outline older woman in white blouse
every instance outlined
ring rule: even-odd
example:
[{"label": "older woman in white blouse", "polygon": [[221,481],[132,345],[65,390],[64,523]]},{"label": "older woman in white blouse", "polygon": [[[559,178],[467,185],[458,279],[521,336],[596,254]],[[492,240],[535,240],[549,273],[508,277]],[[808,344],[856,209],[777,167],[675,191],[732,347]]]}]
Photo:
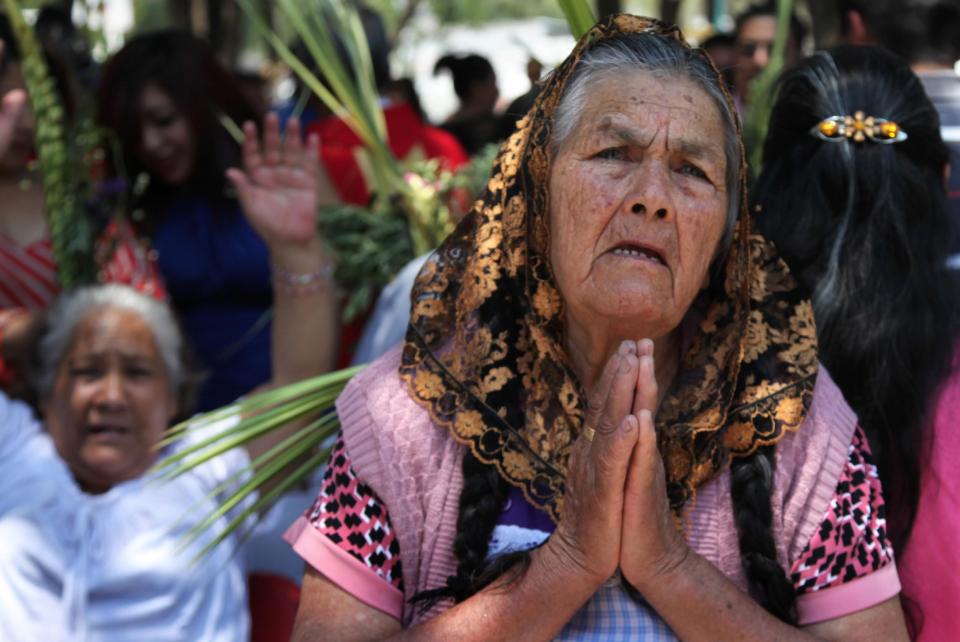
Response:
[{"label": "older woman in white blouse", "polygon": [[[244,574],[231,542],[197,564],[193,558],[208,539],[182,551],[182,536],[216,504],[215,489],[284,436],[274,435],[243,450],[230,452],[171,482],[156,483],[148,472],[158,457],[157,445],[170,422],[179,412],[185,377],[181,356],[182,339],[167,305],[121,286],[97,286],[66,294],[53,309],[40,345],[39,393],[43,425],[24,404],[0,397],[0,640],[4,642],[50,640],[246,640],[249,636]],[[243,170],[229,170],[249,219],[268,245],[275,271],[274,383],[282,384],[320,373],[332,360],[336,312],[322,245],[315,231],[314,215],[319,195],[316,140],[302,146],[296,124],[292,124],[286,143],[280,140],[275,118],[267,122],[265,148],[262,154],[253,125],[248,125]]]}]

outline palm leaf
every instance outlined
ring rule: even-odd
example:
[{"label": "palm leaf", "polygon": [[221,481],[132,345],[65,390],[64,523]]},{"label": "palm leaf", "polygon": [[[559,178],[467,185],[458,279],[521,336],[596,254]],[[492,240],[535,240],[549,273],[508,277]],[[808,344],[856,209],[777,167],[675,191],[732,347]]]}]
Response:
[{"label": "palm leaf", "polygon": [[[161,482],[197,469],[229,451],[286,426],[292,421],[315,417],[307,425],[288,436],[251,462],[245,469],[236,472],[212,489],[204,500],[186,510],[182,522],[212,499],[219,499],[219,505],[190,528],[182,545],[186,546],[211,529],[226,516],[243,507],[204,548],[199,555],[203,556],[227,538],[237,533],[251,514],[267,512],[285,491],[306,479],[326,461],[329,451],[321,446],[339,431],[339,421],[333,409],[334,402],[350,378],[364,367],[360,366],[320,376],[254,395],[223,408],[200,415],[171,428],[159,448],[168,447],[190,437],[197,441],[175,451],[157,464],[152,472],[155,480]],[[254,500],[255,494],[269,482],[276,483],[271,490]],[[227,421],[233,417],[240,417],[234,422]]]},{"label": "palm leaf", "polygon": [[574,37],[579,40],[595,23],[596,19],[592,10],[587,0],[558,0],[558,2]]},{"label": "palm leaf", "polygon": [[[387,144],[386,126],[375,83],[369,50],[359,18],[354,8],[341,0],[329,0],[323,3],[280,0],[278,6],[283,16],[303,42],[327,84],[321,81],[268,26],[250,0],[237,0],[254,28],[268,43],[306,86],[336,115],[341,118],[357,135],[370,155],[375,192],[386,196],[402,188],[402,172],[398,162],[392,155]],[[337,50],[338,41],[346,51],[349,64],[344,64]]]},{"label": "palm leaf", "polygon": [[[93,281],[96,272],[93,254],[93,228],[82,197],[89,187],[85,174],[84,156],[88,150],[81,143],[90,139],[86,132],[68,130],[66,114],[40,45],[32,29],[24,19],[19,2],[15,0],[3,0],[3,5],[21,52],[23,77],[35,121],[35,143],[41,173],[47,219],[57,265],[58,279],[64,290]],[[81,144],[70,144],[73,140]]]}]

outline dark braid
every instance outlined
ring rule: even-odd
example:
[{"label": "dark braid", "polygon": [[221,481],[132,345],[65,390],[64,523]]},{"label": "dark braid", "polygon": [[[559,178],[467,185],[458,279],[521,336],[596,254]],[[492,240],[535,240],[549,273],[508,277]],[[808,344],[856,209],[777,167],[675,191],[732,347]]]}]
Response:
[{"label": "dark braid", "polygon": [[494,467],[480,462],[468,451],[463,459],[463,473],[464,483],[460,498],[456,538],[454,542],[454,552],[458,561],[456,574],[448,577],[446,586],[421,592],[414,596],[414,601],[421,603],[426,611],[440,599],[451,597],[457,602],[461,602],[481,590],[520,562],[515,571],[522,573],[529,561],[529,551],[499,556],[490,563],[486,562],[490,539],[497,520],[505,506],[509,487]]},{"label": "dark braid", "polygon": [[772,516],[771,495],[774,470],[773,461],[773,446],[760,448],[750,456],[734,459],[731,465],[732,499],[742,561],[753,597],[769,612],[784,622],[795,624],[796,620],[794,587],[778,562],[776,548],[772,530]]}]

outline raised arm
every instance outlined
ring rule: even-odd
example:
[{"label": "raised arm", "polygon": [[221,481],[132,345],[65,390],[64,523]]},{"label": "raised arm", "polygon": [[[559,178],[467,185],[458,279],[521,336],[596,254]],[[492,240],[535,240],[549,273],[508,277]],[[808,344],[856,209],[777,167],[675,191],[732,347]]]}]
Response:
[{"label": "raised arm", "polygon": [[[272,331],[272,386],[279,386],[327,372],[334,366],[339,333],[339,318],[335,284],[332,278],[332,262],[317,231],[316,216],[319,203],[330,201],[329,182],[322,179],[316,135],[309,137],[305,147],[301,141],[299,122],[294,118],[289,122],[285,139],[281,139],[277,117],[272,113],[266,120],[263,145],[259,140],[256,126],[249,122],[244,125],[243,169],[230,169],[227,174],[235,187],[245,215],[268,247],[272,264],[274,288],[274,315]],[[298,427],[292,425],[285,430],[277,431],[253,443],[248,449],[254,457],[268,449]]]}]

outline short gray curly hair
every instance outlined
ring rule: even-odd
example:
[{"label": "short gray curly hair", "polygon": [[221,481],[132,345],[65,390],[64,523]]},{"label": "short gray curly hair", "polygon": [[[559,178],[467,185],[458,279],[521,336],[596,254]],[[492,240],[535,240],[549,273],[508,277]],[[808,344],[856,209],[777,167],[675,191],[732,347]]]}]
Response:
[{"label": "short gray curly hair", "polygon": [[185,366],[183,356],[183,337],[169,306],[128,286],[115,284],[84,287],[62,294],[48,311],[46,325],[39,339],[35,383],[40,399],[48,398],[52,393],[58,368],[70,349],[77,326],[95,309],[114,308],[130,311],[138,315],[149,327],[168,374],[171,389],[179,395],[185,382]]}]

